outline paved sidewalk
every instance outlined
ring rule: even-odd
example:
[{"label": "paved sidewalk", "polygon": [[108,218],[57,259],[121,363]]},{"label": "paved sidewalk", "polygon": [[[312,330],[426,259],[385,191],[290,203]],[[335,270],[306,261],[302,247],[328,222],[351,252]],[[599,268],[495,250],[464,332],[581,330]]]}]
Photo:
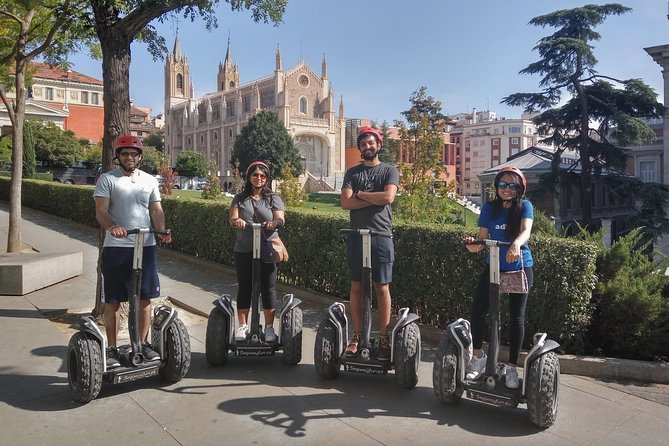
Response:
[{"label": "paved sidewalk", "polygon": [[[319,380],[313,369],[314,331],[330,298],[299,290],[295,293],[303,300],[304,324],[303,360],[297,367],[285,367],[278,358],[230,358],[226,367],[210,368],[204,357],[205,317],[219,292],[236,293],[233,270],[161,249],[159,256],[162,289],[172,300],[192,310],[187,320],[194,358],[189,374],[181,382],[168,386],[155,379],[114,386],[104,384],[99,398],[84,406],[70,402],[64,359],[71,330],[46,318],[58,319],[59,315],[88,311],[93,305],[97,256],[96,230],[24,208],[22,230],[24,243],[42,252],[83,251],[84,267],[83,275],[21,297],[0,296],[0,352],[0,442],[13,445],[54,444],[146,444],[187,445],[228,443],[245,444],[407,444],[528,444],[665,444],[669,434],[669,386],[608,382],[566,374],[561,377],[559,418],[555,426],[543,432],[528,423],[526,409],[504,410],[465,400],[458,407],[439,404],[432,391],[431,371],[434,346],[425,335],[418,387],[410,391],[398,388],[392,372],[384,377],[371,377],[344,373],[332,381]],[[6,240],[7,205],[0,201],[0,239],[0,253]]]}]

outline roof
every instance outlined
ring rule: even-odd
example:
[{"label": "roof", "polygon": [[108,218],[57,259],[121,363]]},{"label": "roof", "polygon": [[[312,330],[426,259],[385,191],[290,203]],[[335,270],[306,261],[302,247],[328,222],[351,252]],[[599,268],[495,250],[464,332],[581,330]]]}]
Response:
[{"label": "roof", "polygon": [[[509,157],[507,161],[496,166],[486,169],[478,174],[479,177],[495,176],[503,167],[515,167],[521,170],[525,175],[532,174],[538,175],[546,173],[551,170],[551,164],[555,149],[548,147],[532,146]],[[568,171],[578,174],[582,171],[578,156],[572,153],[564,151],[561,155],[561,161],[558,167],[559,170]],[[617,169],[603,168],[600,175],[630,176],[631,175]]]},{"label": "roof", "polygon": [[65,81],[63,80],[68,80],[71,82],[76,82],[103,86],[103,81],[87,75],[78,72],[73,70],[66,70],[60,66],[52,66],[45,63],[37,62],[31,63],[31,67],[36,69],[35,74],[32,76],[35,78]]}]

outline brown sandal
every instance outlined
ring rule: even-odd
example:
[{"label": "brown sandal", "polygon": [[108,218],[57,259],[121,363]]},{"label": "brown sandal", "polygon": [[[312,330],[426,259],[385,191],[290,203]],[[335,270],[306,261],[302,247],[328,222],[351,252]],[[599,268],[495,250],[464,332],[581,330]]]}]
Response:
[{"label": "brown sandal", "polygon": [[360,333],[354,333],[354,334],[345,351],[345,355],[350,357],[355,356],[358,354],[358,347],[360,340]]}]

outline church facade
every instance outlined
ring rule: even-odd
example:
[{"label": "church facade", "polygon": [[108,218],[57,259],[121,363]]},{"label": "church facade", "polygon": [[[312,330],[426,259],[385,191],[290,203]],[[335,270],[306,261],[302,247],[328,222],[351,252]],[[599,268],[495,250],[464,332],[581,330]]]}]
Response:
[{"label": "church facade", "polygon": [[277,46],[274,74],[241,84],[238,64],[233,62],[229,40],[224,63],[219,63],[217,77],[217,91],[195,98],[188,60],[181,50],[178,35],[172,53],[168,55],[165,66],[165,152],[173,166],[180,152],[191,150],[203,152],[208,160],[215,160],[219,166],[221,181],[232,180],[232,167],[230,162],[235,141],[250,118],[262,110],[269,110],[276,113],[293,139],[310,177],[319,178],[333,186],[345,170],[345,121],[342,100],[336,113],[334,94],[327,76],[327,63],[324,57],[320,76],[303,60],[287,70],[283,70],[280,50]]}]

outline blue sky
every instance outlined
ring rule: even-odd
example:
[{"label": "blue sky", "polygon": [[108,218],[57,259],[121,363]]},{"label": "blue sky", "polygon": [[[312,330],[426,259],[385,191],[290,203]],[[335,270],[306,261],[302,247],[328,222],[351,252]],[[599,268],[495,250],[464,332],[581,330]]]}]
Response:
[{"label": "blue sky", "polygon": [[[248,12],[230,12],[227,3],[219,7],[219,28],[209,32],[200,21],[191,22],[175,17],[156,25],[171,50],[178,25],[182,51],[188,56],[196,97],[214,91],[218,66],[225,56],[228,34],[231,39],[233,59],[238,64],[242,84],[273,73],[277,43],[281,49],[284,70],[291,67],[302,58],[319,73],[324,52],[328,62],[328,74],[337,98],[343,96],[346,117],[371,119],[392,124],[408,108],[410,94],[424,85],[430,95],[442,102],[442,111],[447,114],[489,109],[498,113],[498,117],[518,118],[523,110],[499,104],[502,98],[512,93],[538,91],[538,78],[517,74],[539,57],[532,49],[539,39],[552,33],[553,29],[544,29],[527,25],[533,17],[561,9],[566,9],[600,1],[540,0],[475,0],[416,0],[412,2],[393,0],[289,0],[283,22],[277,28],[269,24],[253,23]],[[599,73],[622,79],[641,78],[661,96],[663,92],[661,69],[642,48],[669,43],[669,24],[666,0],[628,0],[619,2],[634,9],[630,14],[609,17],[597,30],[602,38],[594,43]],[[132,44],[131,95],[135,105],[151,107],[154,115],[163,110],[164,85],[163,78],[164,61],[154,62],[142,44]],[[102,79],[101,62],[92,60],[82,54],[72,58],[74,70]]]}]

